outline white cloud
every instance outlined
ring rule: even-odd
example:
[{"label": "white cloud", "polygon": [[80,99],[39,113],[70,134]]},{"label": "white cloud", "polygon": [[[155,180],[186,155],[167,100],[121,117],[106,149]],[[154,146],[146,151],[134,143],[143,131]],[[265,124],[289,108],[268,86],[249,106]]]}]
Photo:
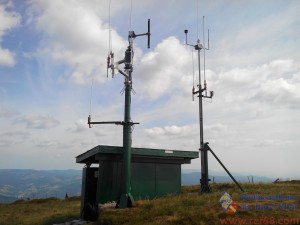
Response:
[{"label": "white cloud", "polygon": [[191,150],[189,151],[197,150],[197,146],[199,134],[198,124],[191,124],[182,126],[176,125],[171,125],[162,127],[158,127],[146,128],[143,133],[145,136],[140,133],[133,133],[134,140],[135,144],[134,146],[145,147],[170,149],[183,150]]},{"label": "white cloud", "polygon": [[[280,58],[294,58],[299,60],[299,55],[297,51],[295,51],[299,45],[299,39],[295,38],[298,36],[295,30],[300,21],[298,16],[299,6],[296,2],[292,2],[284,7],[276,6],[276,11],[271,5],[267,6],[274,9],[266,13],[262,13],[255,18],[252,14],[256,11],[260,11],[264,7],[259,7],[255,4],[251,4],[249,9],[246,11],[241,11],[238,13],[243,13],[243,22],[238,22],[231,16],[232,20],[225,18],[226,13],[218,19],[226,19],[226,26],[220,27],[213,27],[211,44],[212,48],[208,53],[212,56],[209,60],[212,66],[221,66],[228,69],[234,67],[243,67],[255,64],[262,64]],[[214,38],[214,30],[216,33],[223,32],[223,35],[218,36],[218,40]],[[241,5],[244,3],[236,3]],[[223,25],[222,23],[217,25]]]},{"label": "white cloud", "polygon": [[52,148],[57,148],[57,147],[59,144],[59,142],[54,140],[44,140],[37,144],[37,147],[42,148],[47,148],[45,149]]},{"label": "white cloud", "polygon": [[27,128],[42,129],[49,129],[57,126],[61,123],[59,121],[54,118],[50,116],[38,115],[27,115],[29,116],[24,116],[16,119],[15,122],[16,123],[21,123],[25,124]]},{"label": "white cloud", "polygon": [[[39,47],[38,56],[43,56],[59,64],[69,65],[71,69],[65,75],[71,78],[72,81],[77,84],[83,84],[90,83],[93,76],[96,81],[102,82],[106,81],[106,60],[108,52],[108,25],[101,17],[102,8],[94,2],[70,1],[32,1],[32,10],[38,14],[33,20],[38,31],[42,31],[43,39]],[[112,28],[111,30],[113,39],[113,48],[116,59],[122,59],[124,56],[124,50],[126,46],[126,41],[120,37],[116,31]]]},{"label": "white cloud", "polygon": [[23,142],[29,138],[30,134],[31,133],[19,131],[10,131],[8,132],[7,132],[0,134],[0,147],[8,147],[14,145],[19,144]]},{"label": "white cloud", "polygon": [[0,38],[1,40],[5,33],[5,32],[17,26],[20,22],[20,16],[19,14],[15,12],[9,11],[8,10],[9,5],[1,4],[0,7]]},{"label": "white cloud", "polygon": [[221,123],[216,123],[218,124],[212,124],[204,126],[204,132],[206,132],[206,135],[210,137],[210,138],[214,138],[214,139],[219,137],[220,134],[228,132],[228,130],[227,126]]},{"label": "white cloud", "polygon": [[14,54],[7,49],[4,49],[0,48],[0,65],[9,66],[14,66],[15,64]]},{"label": "white cloud", "polygon": [[175,125],[170,125],[172,126],[166,126],[162,128],[160,127],[156,127],[148,129],[145,129],[145,132],[147,136],[151,138],[156,137],[162,137],[175,136],[179,137],[180,136],[187,136],[194,133],[196,130],[194,125],[179,126]]},{"label": "white cloud", "polygon": [[279,106],[289,106],[293,108],[298,107],[298,103],[300,100],[300,83],[297,77],[300,72],[300,67],[296,61],[288,59],[282,60],[275,60],[265,64],[241,68],[234,68],[225,72],[220,72],[217,76],[216,81],[212,81],[212,83],[216,89],[216,94],[218,95],[218,91],[222,94],[217,97],[223,99],[227,103],[245,104],[245,101],[251,102],[261,103],[268,106],[276,105]]},{"label": "white cloud", "polygon": [[193,64],[192,63],[191,55],[191,51],[187,49],[184,45],[180,44],[179,40],[175,37],[168,37],[160,42],[155,48],[154,50],[144,55],[137,66],[138,67],[137,74],[138,85],[142,85],[141,86],[143,90],[150,99],[154,100],[158,98],[163,95],[171,93],[177,89],[183,87],[187,84],[191,82],[192,78],[191,73],[193,69],[189,66]]},{"label": "white cloud", "polygon": [[7,66],[14,66],[16,62],[15,63],[14,53],[9,50],[2,47],[1,44],[4,35],[9,31],[15,27],[19,25],[21,18],[19,14],[15,12],[9,10],[7,9],[11,6],[8,4],[1,4],[0,2],[0,65]]},{"label": "white cloud", "polygon": [[2,118],[4,117],[9,118],[14,116],[18,113],[13,110],[4,106],[0,106],[0,119],[2,116]]},{"label": "white cloud", "polygon": [[85,120],[81,120],[83,119],[79,120],[74,123],[75,127],[67,129],[67,131],[69,131],[75,133],[80,133],[86,131],[88,128],[87,121]]}]

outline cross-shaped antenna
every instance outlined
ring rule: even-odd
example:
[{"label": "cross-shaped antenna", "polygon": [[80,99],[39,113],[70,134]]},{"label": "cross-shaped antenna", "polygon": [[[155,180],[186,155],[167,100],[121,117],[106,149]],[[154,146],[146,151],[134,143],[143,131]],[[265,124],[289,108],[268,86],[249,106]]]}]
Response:
[{"label": "cross-shaped antenna", "polygon": [[[129,71],[127,70],[132,70],[132,66],[133,48],[133,41],[136,37],[143,36],[147,36],[147,47],[150,48],[150,38],[151,34],[150,29],[150,19],[148,19],[148,31],[145,33],[139,34],[135,34],[135,32],[133,31],[129,31],[128,38],[129,45],[126,51],[125,50],[125,55],[124,59],[121,60],[114,63],[114,54],[111,52],[107,58],[107,77],[108,75],[108,70],[111,69],[112,76],[113,78],[115,74],[115,70],[116,70],[121,74],[126,77],[130,74],[126,73]],[[124,68],[126,72],[123,71],[119,69],[119,65],[124,63],[125,65],[125,67]]]}]

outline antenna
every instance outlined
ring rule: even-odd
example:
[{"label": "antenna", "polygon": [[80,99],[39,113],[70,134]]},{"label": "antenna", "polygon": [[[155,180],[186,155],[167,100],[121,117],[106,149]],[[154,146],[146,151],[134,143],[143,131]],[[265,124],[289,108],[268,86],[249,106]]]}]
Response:
[{"label": "antenna", "polygon": [[132,0],[131,0],[130,11],[130,31],[132,28]]},{"label": "antenna", "polygon": [[[115,63],[114,60],[114,54],[111,50],[107,58],[107,77],[108,75],[108,70],[111,69],[112,78],[113,78],[115,74],[115,70],[119,71],[118,72],[126,77],[130,76],[129,75],[126,71],[127,70],[131,68],[130,64],[132,64],[133,50],[133,41],[136,37],[143,36],[147,36],[147,47],[150,48],[150,35],[151,37],[150,28],[150,19],[148,19],[148,28],[146,33],[139,34],[135,34],[135,32],[133,31],[129,31],[128,38],[129,43],[131,43],[131,45],[129,45],[125,53],[125,58]],[[119,65],[125,63],[125,71],[119,70]]]},{"label": "antenna", "polygon": [[[125,80],[124,85],[125,85],[124,89],[125,96],[124,117],[124,121],[112,121],[96,122],[92,122],[90,114],[88,117],[88,124],[91,129],[93,124],[108,124],[123,125],[123,167],[124,175],[122,183],[121,195],[118,197],[118,201],[116,207],[125,208],[132,207],[134,202],[133,198],[131,194],[131,155],[132,133],[132,129],[135,124],[139,124],[131,120],[131,92],[134,92],[132,86],[133,58],[134,54],[133,47],[133,42],[136,37],[143,36],[148,36],[147,44],[150,49],[150,19],[148,19],[148,28],[146,33],[138,34],[131,30],[128,33],[128,46],[125,52],[124,58],[114,63],[114,55],[111,49],[108,55],[107,60],[107,74],[109,69],[111,69],[112,77],[113,77],[116,69],[121,75],[123,75]],[[124,69],[119,69],[119,65],[124,64]]]},{"label": "antenna", "polygon": [[[192,45],[187,42],[187,38],[188,30],[184,30],[184,31],[186,38],[186,45],[193,47],[196,50],[198,54],[198,64],[199,82],[197,86],[198,90],[195,90],[194,86],[193,85],[192,91],[192,95],[194,98],[194,95],[198,95],[199,99],[199,116],[200,138],[200,149],[199,149],[201,153],[201,181],[200,179],[201,187],[201,193],[207,193],[211,192],[211,188],[209,184],[208,167],[208,162],[207,151],[205,147],[204,146],[203,123],[203,105],[202,107],[203,98],[212,98],[212,95],[207,96],[207,89],[205,77],[204,75],[204,79],[204,85],[202,89],[201,70],[201,61],[200,57],[201,53],[201,50],[205,51],[205,43],[201,44],[199,38],[198,39],[196,44]],[[204,73],[205,75],[205,54],[204,56]],[[203,24],[204,26],[204,22],[203,20]],[[204,21],[204,16],[203,19]]]},{"label": "antenna", "polygon": [[204,82],[205,94],[207,97],[207,88],[206,79],[206,75],[205,71],[206,73],[205,64],[205,49],[206,51],[205,45],[205,41],[204,26],[204,21],[205,17],[203,15],[203,49],[204,61],[203,59],[204,63],[203,61],[204,67]]},{"label": "antenna", "polygon": [[109,0],[109,46],[108,55],[112,50],[112,45],[111,30],[111,0]]},{"label": "antenna", "polygon": [[192,52],[192,60],[193,74],[193,83],[192,96],[192,101],[194,101],[194,94],[193,94],[195,90],[194,85],[195,81],[194,76],[194,61],[193,52],[193,48],[191,52]]},{"label": "antenna", "polygon": [[112,50],[112,45],[111,28],[111,0],[109,0],[109,45],[107,61],[107,78],[108,76],[108,71],[110,67],[112,71],[112,79],[114,76],[114,66],[113,68],[114,62],[114,54]]},{"label": "antenna", "polygon": [[[204,29],[205,25],[204,16],[203,17],[203,44],[201,44],[199,38],[198,39],[196,44],[192,45],[188,43],[187,38],[188,30],[184,30],[186,38],[186,45],[194,48],[198,53],[198,64],[199,80],[199,84],[197,85],[198,89],[196,91],[193,83],[192,94],[194,101],[194,95],[198,95],[199,101],[199,116],[200,138],[200,147],[199,151],[201,152],[201,177],[200,181],[201,187],[201,193],[211,193],[211,188],[209,182],[210,181],[208,173],[208,152],[209,150],[212,154],[232,179],[236,183],[240,189],[244,192],[244,191],[220,160],[208,145],[208,142],[204,142],[203,119],[203,98],[208,98],[212,99],[214,95],[214,91],[209,91],[209,95],[207,95],[206,71],[205,63],[205,51],[209,49],[209,29],[208,32],[208,48],[206,48],[205,43],[205,36]],[[204,84],[202,87],[201,72],[201,61],[200,57],[201,53],[201,50],[203,50],[203,55],[204,55],[203,59],[204,69],[203,74],[204,72]],[[193,79],[194,81],[194,76]]]},{"label": "antenna", "polygon": [[150,48],[150,34],[151,36],[150,29],[150,19],[148,19],[148,27],[147,38],[148,36],[147,43],[147,47]]}]

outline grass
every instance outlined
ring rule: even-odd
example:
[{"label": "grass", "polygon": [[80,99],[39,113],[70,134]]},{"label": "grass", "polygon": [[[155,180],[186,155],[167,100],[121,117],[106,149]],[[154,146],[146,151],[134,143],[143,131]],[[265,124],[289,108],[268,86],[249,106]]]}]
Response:
[{"label": "grass", "polygon": [[80,197],[72,197],[65,200],[58,199],[54,198],[42,199],[38,199],[27,201],[18,201],[14,203],[10,204],[0,204],[0,225],[51,225],[55,223],[59,223],[72,220],[79,218],[80,204]]},{"label": "grass", "polygon": [[[291,218],[298,218],[298,223],[300,223],[300,211],[299,207],[300,191],[300,183],[279,183],[277,184],[244,184],[242,185],[245,190],[247,195],[253,195],[255,194],[265,196],[286,195],[296,196],[298,201],[287,201],[283,202],[277,201],[243,201],[241,191],[233,184],[212,184],[213,193],[207,194],[199,195],[199,186],[192,186],[182,187],[182,195],[164,197],[151,200],[141,200],[135,202],[135,207],[128,209],[120,209],[108,208],[103,211],[98,221],[89,223],[89,225],[95,225],[99,224],[104,225],[141,225],[166,225],[170,224],[179,225],[199,225],[203,224],[208,225],[221,224],[221,220],[234,219],[251,219],[268,218],[266,219],[274,218],[275,220]],[[48,199],[25,201],[21,201],[11,204],[0,205],[0,225],[45,225],[64,222],[79,218],[80,202],[80,198],[69,198],[68,200]],[[235,201],[239,202],[239,207],[237,211],[234,215],[230,215],[222,209],[219,200],[224,191],[227,191]],[[289,205],[295,204],[296,210],[255,210],[255,205],[258,203],[262,205],[287,203]],[[254,210],[244,210],[240,207],[244,204],[252,206]],[[252,224],[270,224],[274,221],[260,221],[256,223],[252,220]],[[296,223],[284,223],[287,224],[298,224]]]},{"label": "grass", "polygon": [[[110,209],[103,212],[98,221],[92,224],[111,225],[125,225],[129,224],[136,225],[140,224],[147,225],[165,225],[170,224],[179,225],[208,225],[221,224],[221,220],[233,219],[240,220],[244,218],[245,224],[249,224],[251,218],[254,225],[254,219],[264,219],[266,220],[256,221],[256,224],[268,224],[273,222],[273,218],[277,221],[282,219],[293,218],[297,218],[300,223],[300,211],[299,206],[300,192],[300,184],[242,184],[248,195],[255,194],[264,196],[289,195],[296,196],[298,200],[295,202],[288,201],[284,202],[274,201],[242,201],[242,194],[234,184],[212,184],[213,193],[200,195],[198,194],[199,186],[193,186],[183,187],[181,195],[175,196],[169,196],[164,198],[149,200],[137,201],[135,207],[131,209]],[[222,209],[219,200],[225,190],[230,194],[234,201],[238,201],[239,207],[237,211],[234,215],[230,215]],[[296,206],[296,210],[255,210],[256,204],[265,205],[273,203],[277,206],[282,203]],[[244,210],[241,208],[244,204],[252,206],[252,210]],[[291,224],[299,224],[297,223],[288,223]]]}]

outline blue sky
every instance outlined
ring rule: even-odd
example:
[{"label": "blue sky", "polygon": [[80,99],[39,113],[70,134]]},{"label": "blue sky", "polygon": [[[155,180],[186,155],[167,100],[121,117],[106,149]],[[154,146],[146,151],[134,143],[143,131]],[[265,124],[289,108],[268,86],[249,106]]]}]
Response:
[{"label": "blue sky", "polygon": [[[202,15],[206,18],[206,27],[210,29],[210,50],[206,52],[206,72],[209,89],[215,92],[213,102],[204,102],[204,135],[211,147],[231,171],[246,174],[288,178],[299,177],[300,140],[299,135],[300,85],[299,18],[300,3],[296,0],[237,1],[233,0],[198,1],[198,23],[197,18],[197,1],[140,1],[132,0],[132,29],[137,33],[145,33],[147,28],[147,19],[151,18],[151,49],[146,49],[146,37],[136,38],[135,45],[133,87],[137,94],[132,96],[132,119],[141,123],[135,127],[132,146],[197,151],[199,144],[198,105],[191,97],[193,66],[191,49],[184,45],[185,39],[183,30],[189,29],[189,42],[195,45],[197,38],[197,25],[202,43]],[[77,0],[53,1],[40,0],[16,1],[0,0],[0,168],[63,169],[82,168],[74,162],[76,156],[97,145],[122,145],[122,128],[114,125],[87,127],[87,116],[91,113],[93,121],[123,120],[124,96],[120,95],[123,85],[123,77],[118,74],[114,79],[106,77],[106,60],[108,49],[108,16],[109,0],[81,1]],[[112,47],[117,60],[122,59],[127,45],[127,37],[130,26],[130,1],[111,0],[111,15]],[[210,155],[209,168],[213,171],[223,170]],[[183,168],[200,169],[200,159]],[[196,54],[194,53],[195,74],[197,74]],[[91,84],[93,79],[93,86],[91,99]]]}]

